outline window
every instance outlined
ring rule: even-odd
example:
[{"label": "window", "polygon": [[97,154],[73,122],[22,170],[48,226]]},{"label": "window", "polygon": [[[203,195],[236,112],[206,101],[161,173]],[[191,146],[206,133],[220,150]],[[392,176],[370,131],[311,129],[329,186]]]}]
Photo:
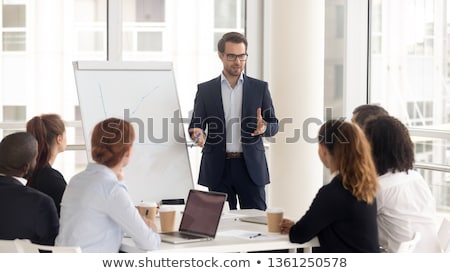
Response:
[{"label": "window", "polygon": [[217,50],[217,44],[220,39],[224,33],[234,30],[242,33],[244,32],[245,18],[245,0],[215,0],[214,3],[214,38],[212,46],[213,50]]},{"label": "window", "polygon": [[164,52],[164,36],[167,31],[166,22],[166,5],[165,0],[123,0],[123,48],[125,52]]},{"label": "window", "polygon": [[138,32],[137,35],[137,50],[140,51],[162,51],[162,42],[163,44],[162,37],[162,32]]},{"label": "window", "polygon": [[324,104],[326,109],[332,109],[332,113],[328,113],[332,116],[327,116],[326,119],[335,118],[343,116],[344,97],[343,92],[345,85],[344,81],[346,65],[345,54],[345,47],[347,36],[347,32],[345,27],[347,6],[346,1],[338,0],[329,0],[325,2],[325,62],[324,66],[325,72],[324,84],[325,90]]},{"label": "window", "polygon": [[26,51],[26,7],[24,3],[20,3],[24,1],[8,1],[7,4],[2,4],[2,47],[3,51]]},{"label": "window", "polygon": [[[45,113],[57,113],[70,124],[66,127],[69,150],[73,145],[78,146],[85,141],[77,142],[74,126],[81,126],[81,122],[73,122],[76,118],[73,110],[78,104],[72,62],[78,60],[106,60],[106,6],[107,0],[72,0],[56,5],[54,1],[3,0],[0,6],[1,17],[0,36],[2,40],[0,63],[1,67],[0,72],[0,117],[1,127],[0,136],[19,130],[24,130],[26,121],[32,117]],[[76,164],[86,162],[86,151],[70,151],[59,154],[54,166],[63,173],[67,180],[78,170]],[[76,154],[82,154],[84,161],[75,160]],[[18,122],[24,125],[14,125]]]},{"label": "window", "polygon": [[74,0],[74,25],[76,36],[77,51],[80,53],[101,53],[102,55],[98,54],[106,60],[106,0]]},{"label": "window", "polygon": [[336,8],[335,27],[336,27],[335,32],[335,37],[338,39],[343,39],[344,37],[345,30],[344,26],[345,18],[345,6],[343,5],[338,5],[334,8]]},{"label": "window", "polygon": [[105,32],[103,31],[98,31],[94,29],[90,30],[82,30],[78,31],[78,47],[78,51],[83,52],[99,52],[103,51],[103,53],[106,49],[106,41]]},{"label": "window", "polygon": [[139,22],[164,22],[165,20],[165,0],[136,0],[136,21]]},{"label": "window", "polygon": [[[107,38],[107,4],[114,5],[118,1],[96,0],[66,0],[55,6],[55,1],[3,0],[0,5],[0,36],[2,40],[0,62],[0,134],[15,131],[17,127],[11,128],[8,120],[24,123],[32,117],[45,113],[58,113],[67,123],[68,150],[57,157],[55,168],[63,173],[67,181],[86,164],[87,160],[82,133],[77,94],[74,78],[73,62],[87,60],[106,60],[108,47]],[[123,61],[168,61],[173,63],[183,116],[187,116],[192,107],[197,84],[220,74],[222,65],[215,51],[217,46],[211,47],[216,34],[231,31],[245,32],[245,0],[199,1],[131,0],[122,0],[122,29],[111,26],[112,31],[122,31],[123,52]],[[31,40],[28,34],[31,29],[33,36]]]},{"label": "window", "polygon": [[25,121],[26,119],[26,106],[3,106],[3,121],[8,122],[16,122]]},{"label": "window", "polygon": [[[22,122],[26,121],[26,106],[14,106],[6,105],[4,106],[3,107],[3,122]],[[23,131],[24,127],[23,129],[4,129],[3,131],[2,138],[12,133],[19,131]]]},{"label": "window", "polygon": [[403,5],[404,13],[406,16],[405,22],[409,23],[411,27],[405,29],[405,40],[408,50],[408,54],[413,55],[429,56],[433,55],[434,40],[435,36],[434,29],[435,25],[434,23],[435,17],[434,8],[434,0],[419,0],[417,1],[406,1]]},{"label": "window", "polygon": [[371,27],[371,53],[374,54],[381,54],[382,48],[382,21],[383,23],[382,16],[382,8],[381,1],[383,0],[373,0],[372,3],[372,10],[371,17],[372,19],[370,23]]},{"label": "window", "polygon": [[[414,133],[431,130],[427,136],[416,136],[412,133],[416,153],[415,157],[417,165],[426,164],[434,164],[448,166],[450,155],[448,136],[440,137],[443,133],[448,132],[450,128],[449,65],[450,53],[447,40],[450,36],[449,21],[449,8],[450,1],[418,0],[391,1],[386,0],[373,0],[371,4],[371,40],[370,93],[368,101],[372,103],[379,103],[388,110],[391,115],[399,117]],[[420,169],[435,196],[438,207],[442,210],[450,210],[450,175],[446,172],[424,169]]]},{"label": "window", "polygon": [[[446,1],[414,0],[399,2],[383,0],[372,1],[371,34],[372,48],[370,74],[371,81],[369,102],[380,103],[409,126],[440,126],[449,122],[450,102],[446,91],[448,87],[447,66],[442,66],[443,63],[448,64],[449,52],[444,49],[449,31],[440,10],[444,9]],[[441,48],[442,52],[438,54],[434,48]],[[401,13],[405,16],[396,16]],[[440,28],[440,32],[434,31]],[[437,25],[438,21],[442,25]],[[441,44],[436,44],[437,40]]]},{"label": "window", "polygon": [[406,103],[408,115],[408,119],[406,121],[406,125],[414,127],[428,125],[432,125],[433,121],[433,102],[431,101],[416,101],[414,102],[408,102]]}]

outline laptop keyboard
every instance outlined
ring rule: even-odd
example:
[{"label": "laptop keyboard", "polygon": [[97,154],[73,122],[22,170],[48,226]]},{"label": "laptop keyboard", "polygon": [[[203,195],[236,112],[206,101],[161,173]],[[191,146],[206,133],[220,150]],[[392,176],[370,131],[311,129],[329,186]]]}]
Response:
[{"label": "laptop keyboard", "polygon": [[184,233],[180,232],[169,232],[167,233],[163,233],[165,234],[177,237],[186,239],[190,239],[203,238],[204,236],[197,235]]},{"label": "laptop keyboard", "polygon": [[181,238],[191,239],[202,238],[205,236],[193,235],[194,234],[179,233]]}]

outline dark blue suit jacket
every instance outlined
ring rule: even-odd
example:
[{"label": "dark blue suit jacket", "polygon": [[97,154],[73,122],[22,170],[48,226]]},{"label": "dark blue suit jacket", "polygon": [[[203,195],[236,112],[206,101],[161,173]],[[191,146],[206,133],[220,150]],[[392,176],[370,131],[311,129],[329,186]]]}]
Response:
[{"label": "dark blue suit jacket", "polygon": [[[241,141],[246,165],[250,176],[254,183],[258,185],[264,185],[270,183],[268,168],[262,138],[262,136],[268,137],[275,135],[278,131],[278,124],[268,87],[268,83],[244,75],[241,126]],[[221,76],[198,85],[198,89],[194,104],[193,114],[189,128],[202,128],[207,134],[206,142],[202,152],[203,153],[201,163],[198,183],[203,186],[212,187],[220,183],[224,169],[225,162],[226,142],[226,127],[221,92]],[[262,117],[267,123],[267,129],[263,135],[251,136],[257,125],[257,120],[256,116],[258,108],[261,108]]]},{"label": "dark blue suit jacket", "polygon": [[54,202],[49,196],[34,189],[23,185],[13,177],[3,176],[0,175],[0,239],[9,240],[18,238],[23,239],[28,239],[35,243],[47,245],[54,245],[54,241],[58,233],[59,225],[59,220],[56,208]]}]

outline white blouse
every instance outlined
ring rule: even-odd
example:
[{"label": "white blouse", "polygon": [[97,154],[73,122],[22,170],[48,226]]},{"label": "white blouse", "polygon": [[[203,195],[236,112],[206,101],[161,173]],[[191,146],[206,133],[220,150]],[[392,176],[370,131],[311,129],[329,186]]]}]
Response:
[{"label": "white blouse", "polygon": [[428,185],[420,174],[414,170],[409,170],[408,173],[404,172],[399,172],[393,173],[389,172],[379,177],[380,188],[377,193],[377,217],[380,246],[390,252],[394,252],[398,249],[400,242],[411,240],[416,231],[421,232],[421,239],[417,245],[414,252],[440,252],[439,242],[437,236],[436,213],[435,200]]}]

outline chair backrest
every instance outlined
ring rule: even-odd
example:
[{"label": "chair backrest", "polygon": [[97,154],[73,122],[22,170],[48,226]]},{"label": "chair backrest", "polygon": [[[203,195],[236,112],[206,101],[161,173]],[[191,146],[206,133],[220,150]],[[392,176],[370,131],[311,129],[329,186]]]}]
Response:
[{"label": "chair backrest", "polygon": [[0,240],[0,253],[17,253],[18,251],[15,241],[16,240]]},{"label": "chair backrest", "polygon": [[81,248],[79,247],[72,247],[54,246],[50,246],[37,244],[33,243],[30,241],[25,239],[25,240],[16,239],[16,244],[18,251],[16,252],[25,253],[40,253],[41,251],[55,253],[81,253]]},{"label": "chair backrest", "polygon": [[411,240],[400,243],[397,253],[409,253],[413,252],[417,244],[420,240],[421,239],[421,235],[420,232],[415,232],[415,233],[412,239]]},{"label": "chair backrest", "polygon": [[450,219],[446,217],[445,217],[442,222],[439,229],[438,233],[438,237],[442,252],[449,253],[450,253]]}]

